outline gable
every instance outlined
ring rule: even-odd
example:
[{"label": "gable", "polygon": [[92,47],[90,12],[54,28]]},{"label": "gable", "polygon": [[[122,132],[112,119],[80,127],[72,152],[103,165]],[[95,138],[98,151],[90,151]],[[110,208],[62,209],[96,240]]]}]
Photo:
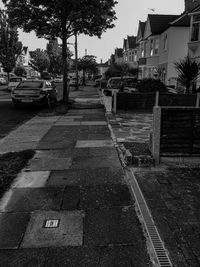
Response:
[{"label": "gable", "polygon": [[152,33],[151,31],[151,27],[149,19],[149,17],[148,17],[145,28],[144,33],[144,39],[148,38]]}]

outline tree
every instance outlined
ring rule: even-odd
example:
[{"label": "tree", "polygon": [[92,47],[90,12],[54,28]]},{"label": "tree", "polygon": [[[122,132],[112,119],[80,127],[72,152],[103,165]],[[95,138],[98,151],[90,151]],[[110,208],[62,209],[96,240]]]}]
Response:
[{"label": "tree", "polygon": [[83,33],[92,36],[94,35],[100,38],[102,34],[106,29],[114,27],[113,20],[116,19],[115,15],[114,6],[118,3],[114,0],[38,0],[25,0],[21,1],[11,0],[3,0],[8,10],[12,23],[22,28],[27,32],[34,30],[38,37],[43,37],[49,39],[59,37],[62,41],[63,78],[63,98],[64,104],[68,102],[67,70],[67,39],[73,35]]},{"label": "tree", "polygon": [[[56,39],[52,40],[51,39],[47,45],[47,49],[46,51],[49,57],[50,63],[48,70],[48,72],[52,74],[53,76],[57,75],[61,75],[62,71],[63,71],[62,60],[62,49],[60,45],[58,44],[58,40]],[[70,59],[72,55],[72,53],[68,48],[67,50],[67,58]]]},{"label": "tree", "polygon": [[106,72],[105,75],[108,78],[112,77],[129,76],[133,76],[137,77],[138,73],[138,69],[136,68],[132,68],[126,63],[121,64],[113,63]]},{"label": "tree", "polygon": [[21,76],[19,77],[26,76],[27,73],[26,72],[25,68],[22,66],[17,66],[16,68],[15,66],[14,72],[16,76]]},{"label": "tree", "polygon": [[13,69],[15,66],[17,58],[20,54],[22,50],[22,43],[18,41],[18,34],[17,29],[12,27],[9,25],[7,15],[5,11],[1,10],[0,11],[0,61],[3,67],[3,69],[8,75],[8,81],[9,79],[9,74]]},{"label": "tree", "polygon": [[[191,91],[195,92],[194,86],[193,86],[197,80],[199,76],[200,64],[200,63],[197,62],[188,55],[183,59],[174,63],[176,69],[178,73],[178,81],[181,85],[185,87],[185,93],[187,94],[191,92]],[[192,87],[192,91],[191,89]]]},{"label": "tree", "polygon": [[78,69],[83,71],[83,85],[85,85],[85,79],[86,81],[85,77],[86,71],[87,71],[93,74],[97,72],[97,65],[95,57],[96,59],[96,57],[92,55],[87,55],[79,59],[78,60]]},{"label": "tree", "polygon": [[38,49],[36,50],[31,52],[30,54],[31,58],[29,62],[29,64],[32,68],[40,73],[41,76],[43,74],[41,73],[45,71],[49,68],[50,62],[48,55],[45,51]]}]

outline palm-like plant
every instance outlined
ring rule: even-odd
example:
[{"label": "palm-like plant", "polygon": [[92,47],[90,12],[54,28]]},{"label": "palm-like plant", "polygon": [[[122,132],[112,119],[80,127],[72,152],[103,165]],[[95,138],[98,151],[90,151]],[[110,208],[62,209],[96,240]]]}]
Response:
[{"label": "palm-like plant", "polygon": [[185,87],[185,93],[190,93],[190,90],[192,86],[197,80],[199,76],[200,68],[200,63],[197,62],[188,55],[183,59],[174,63],[176,69],[178,73],[178,81],[181,85]]}]

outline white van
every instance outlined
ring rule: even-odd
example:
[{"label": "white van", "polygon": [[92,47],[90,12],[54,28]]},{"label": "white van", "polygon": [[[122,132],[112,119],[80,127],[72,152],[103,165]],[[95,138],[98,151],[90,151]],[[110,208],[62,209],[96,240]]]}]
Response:
[{"label": "white van", "polygon": [[11,77],[9,80],[8,86],[8,90],[10,91],[15,88],[16,88],[18,84],[22,81],[27,80],[25,78],[21,77]]}]

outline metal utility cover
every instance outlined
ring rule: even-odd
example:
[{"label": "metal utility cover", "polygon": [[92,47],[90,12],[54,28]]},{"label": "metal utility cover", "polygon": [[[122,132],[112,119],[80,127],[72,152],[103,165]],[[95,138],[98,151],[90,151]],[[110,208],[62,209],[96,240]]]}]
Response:
[{"label": "metal utility cover", "polygon": [[[83,221],[84,213],[81,211],[35,211],[32,215],[22,242],[21,247],[26,248],[52,247],[69,246],[81,246],[83,242]],[[48,227],[44,227],[45,224]]]},{"label": "metal utility cover", "polygon": [[58,228],[59,227],[60,219],[48,219],[44,221],[43,228]]}]

